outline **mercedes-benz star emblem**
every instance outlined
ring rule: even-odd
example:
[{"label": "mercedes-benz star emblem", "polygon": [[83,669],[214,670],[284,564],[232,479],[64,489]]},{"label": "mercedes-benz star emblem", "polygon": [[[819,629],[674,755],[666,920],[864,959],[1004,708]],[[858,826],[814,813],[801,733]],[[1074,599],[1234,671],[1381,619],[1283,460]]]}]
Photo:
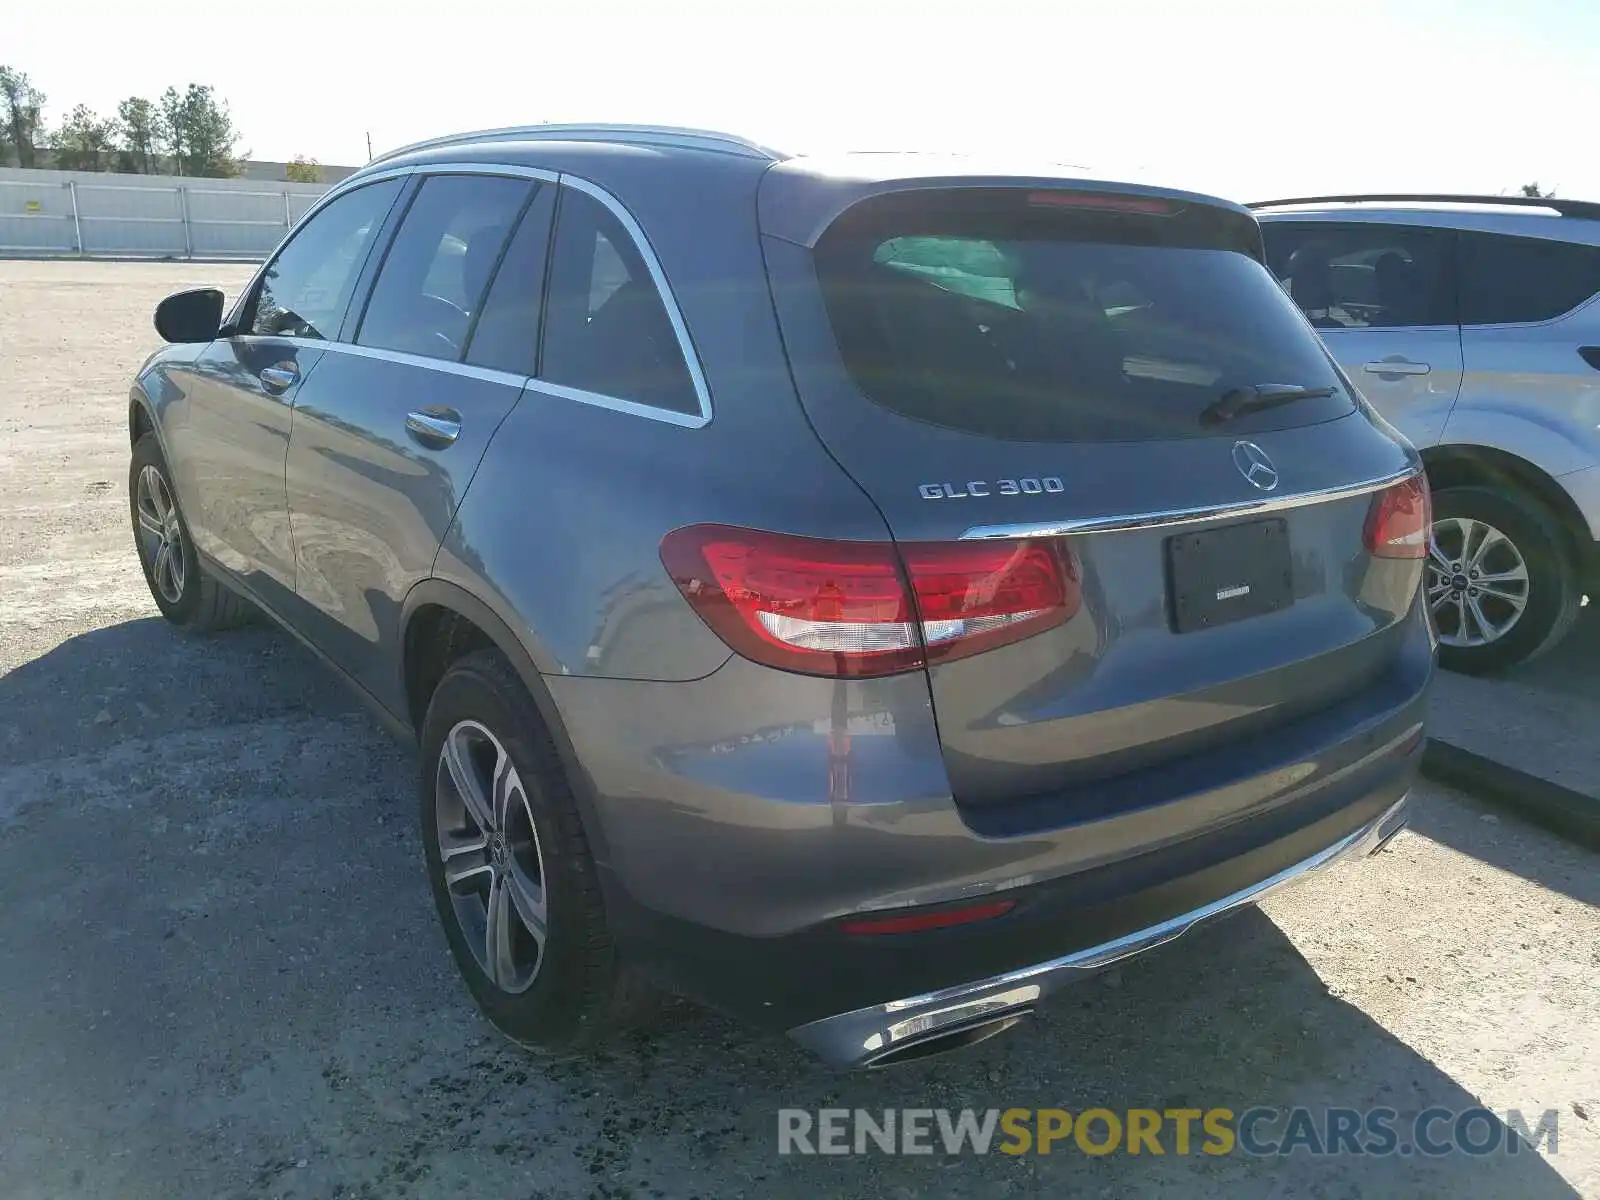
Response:
[{"label": "mercedes-benz star emblem", "polygon": [[1264,492],[1271,491],[1279,484],[1279,474],[1267,454],[1253,442],[1242,440],[1235,443],[1232,450],[1233,460],[1238,470],[1252,486]]}]

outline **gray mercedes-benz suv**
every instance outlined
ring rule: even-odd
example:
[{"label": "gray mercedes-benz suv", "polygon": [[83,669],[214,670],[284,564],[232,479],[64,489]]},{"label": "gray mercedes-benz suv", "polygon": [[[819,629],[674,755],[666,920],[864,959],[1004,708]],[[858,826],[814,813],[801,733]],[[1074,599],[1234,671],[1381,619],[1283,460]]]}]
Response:
[{"label": "gray mercedes-benz suv", "polygon": [[455,961],[489,1020],[515,1041],[551,1053],[591,1046],[659,987],[727,1009],[846,1065],[884,1065],[978,1041],[1015,1023],[1053,989],[1394,834],[1418,763],[1435,646],[1420,596],[1430,505],[1416,452],[1360,399],[1264,264],[1261,230],[1247,209],[1201,195],[1099,179],[1068,169],[885,154],[793,159],[727,135],[649,128],[540,126],[439,139],[378,159],[309,211],[226,314],[214,289],[170,296],[155,315],[165,340],[132,387],[130,499],[138,551],[158,607],[180,627],[216,628],[257,606],[299,636],[420,746],[422,831],[431,886]]}]

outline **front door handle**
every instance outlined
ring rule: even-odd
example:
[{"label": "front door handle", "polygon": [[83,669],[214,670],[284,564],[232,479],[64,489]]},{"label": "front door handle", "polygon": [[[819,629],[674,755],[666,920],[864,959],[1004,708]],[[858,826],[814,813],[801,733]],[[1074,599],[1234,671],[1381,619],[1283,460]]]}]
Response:
[{"label": "front door handle", "polygon": [[1431,364],[1415,362],[1401,358],[1395,358],[1386,360],[1366,363],[1363,367],[1364,371],[1382,376],[1417,376],[1429,374],[1431,370]]},{"label": "front door handle", "polygon": [[261,369],[258,377],[266,388],[278,391],[286,390],[298,380],[298,370],[293,364],[272,365]]},{"label": "front door handle", "polygon": [[461,428],[461,416],[454,409],[430,408],[408,412],[405,422],[407,433],[420,444],[430,449],[441,449],[450,445],[458,438]]}]

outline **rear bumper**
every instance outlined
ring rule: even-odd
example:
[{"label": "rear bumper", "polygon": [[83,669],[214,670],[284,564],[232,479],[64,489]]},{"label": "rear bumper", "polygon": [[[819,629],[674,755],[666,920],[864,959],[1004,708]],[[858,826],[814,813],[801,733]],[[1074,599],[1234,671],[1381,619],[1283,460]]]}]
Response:
[{"label": "rear bumper", "polygon": [[[1403,821],[1405,798],[1419,770],[1423,740],[1417,730],[1349,774],[1290,803],[1215,830],[1096,867],[1003,891],[1016,905],[1006,915],[967,925],[905,934],[850,935],[832,920],[779,936],[752,937],[644,909],[619,889],[607,898],[625,951],[634,964],[665,987],[774,1032],[788,1032],[835,1064],[860,1064],[903,1047],[907,1038],[933,1036],[933,1018],[941,1031],[971,1018],[969,998],[981,1012],[1013,999],[1022,1007],[1077,976],[1176,936],[1194,924],[1245,904],[1272,888],[1393,833]],[[1038,988],[1037,997],[1007,995],[1018,989]]]},{"label": "rear bumper", "polygon": [[924,994],[880,1003],[816,1020],[788,1031],[793,1038],[829,1063],[846,1068],[888,1064],[932,1043],[946,1042],[963,1033],[1006,1027],[1054,992],[1112,964],[1170,942],[1196,926],[1266,897],[1341,859],[1374,853],[1405,826],[1407,818],[1405,797],[1378,816],[1314,854],[1218,899],[1114,938],[1024,968]]}]

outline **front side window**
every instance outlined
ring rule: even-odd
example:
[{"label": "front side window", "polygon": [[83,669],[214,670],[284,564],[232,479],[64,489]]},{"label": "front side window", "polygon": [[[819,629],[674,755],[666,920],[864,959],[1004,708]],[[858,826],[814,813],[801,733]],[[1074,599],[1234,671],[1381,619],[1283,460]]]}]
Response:
[{"label": "front side window", "polygon": [[336,337],[365,259],[401,187],[401,180],[391,179],[354,189],[323,206],[297,231],[264,272],[249,311],[248,332],[258,335],[287,336],[326,340]]},{"label": "front side window", "polygon": [[407,212],[378,275],[357,338],[357,344],[453,361],[458,360],[519,213],[528,201],[534,186],[529,180],[495,176],[449,175],[426,178]]},{"label": "front side window", "polygon": [[1261,388],[1309,391],[1291,404],[1256,409],[1225,421],[1228,434],[1313,423],[1350,413],[1355,406],[1324,351],[1251,249],[1255,223],[1200,211],[1154,216],[1062,211],[1053,194],[1031,195],[1016,189],[956,189],[871,199],[845,212],[819,241],[813,260],[843,367],[865,397],[904,416],[982,436],[1027,441],[1126,441],[1216,434],[1227,396]]},{"label": "front side window", "polygon": [[1600,293],[1600,247],[1534,238],[1494,234],[1464,232],[1460,234],[1461,320],[1463,326],[1547,321],[1566,314]]},{"label": "front side window", "polygon": [[599,200],[569,187],[563,191],[556,220],[540,377],[552,383],[684,414],[699,413],[699,401],[684,355],[661,295],[636,244],[617,218]]},{"label": "front side window", "polygon": [[1270,266],[1313,325],[1320,329],[1421,327],[1456,324],[1450,235],[1442,231],[1374,222],[1349,225],[1268,221],[1262,225]]}]

